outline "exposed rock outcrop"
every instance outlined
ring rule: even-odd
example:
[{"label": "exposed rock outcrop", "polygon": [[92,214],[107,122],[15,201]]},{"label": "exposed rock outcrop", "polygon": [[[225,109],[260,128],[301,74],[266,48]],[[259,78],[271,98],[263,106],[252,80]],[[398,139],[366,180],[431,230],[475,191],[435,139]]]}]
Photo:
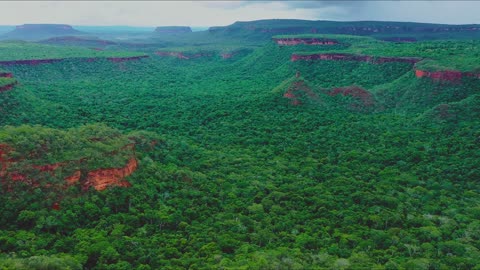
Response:
[{"label": "exposed rock outcrop", "polygon": [[[134,145],[130,144],[122,148],[123,150],[132,151],[131,155],[124,167],[115,168],[104,168],[88,171],[77,170],[71,175],[64,178],[65,182],[63,188],[73,185],[79,182],[83,190],[87,190],[91,187],[99,191],[105,189],[110,186],[117,186],[128,187],[132,185],[124,179],[137,169],[138,165],[137,161],[134,155]],[[79,165],[86,161],[86,159],[71,161],[60,162],[52,164],[40,165],[31,165],[33,171],[28,168],[23,168],[26,172],[13,171],[9,171],[9,167],[20,161],[7,158],[8,154],[14,149],[7,144],[0,144],[0,177],[9,191],[11,188],[11,184],[8,180],[15,182],[22,182],[34,187],[40,186],[35,176],[40,173],[48,173],[54,177],[60,168],[66,169],[71,165]],[[119,154],[115,150],[112,155]],[[29,174],[34,173],[33,176]]]},{"label": "exposed rock outcrop", "polygon": [[418,78],[428,77],[436,81],[450,81],[452,82],[461,80],[463,77],[467,77],[480,78],[480,73],[468,72],[464,72],[452,70],[436,71],[428,71],[416,69],[415,72],[415,76]]},{"label": "exposed rock outcrop", "polygon": [[[319,99],[318,95],[314,93],[310,87],[302,80],[296,80],[289,86],[287,90],[284,94],[283,97],[284,97],[290,100],[290,104],[296,106],[302,105],[305,100],[304,96],[311,100],[317,100]],[[297,79],[300,76],[296,76]]]},{"label": "exposed rock outcrop", "polygon": [[381,64],[391,62],[400,62],[414,64],[422,60],[421,58],[411,57],[380,57],[364,55],[360,55],[341,53],[336,53],[320,54],[292,54],[291,59],[292,62],[299,61],[325,60],[342,61],[355,61],[366,62],[376,64]]},{"label": "exposed rock outcrop", "polygon": [[[357,86],[351,86],[347,87],[335,88],[328,93],[328,95],[332,96],[341,95],[346,96],[350,96],[361,101],[363,106],[366,107],[370,107],[374,105],[374,99],[371,93],[364,89]],[[358,109],[357,108],[357,104],[351,104],[352,108]]]},{"label": "exposed rock outcrop", "polygon": [[232,53],[221,53],[222,60],[223,59],[229,59],[233,57],[235,55]]},{"label": "exposed rock outcrop", "polygon": [[280,45],[291,46],[302,44],[307,45],[333,45],[338,44],[338,41],[333,39],[312,38],[273,38],[273,40],[276,44]]},{"label": "exposed rock outcrop", "polygon": [[0,92],[3,92],[11,90],[17,83],[18,82],[14,82],[14,83],[7,84],[2,86],[0,86]]},{"label": "exposed rock outcrop", "polygon": [[110,186],[115,186],[128,187],[132,185],[124,179],[133,173],[137,169],[138,165],[137,161],[133,156],[124,167],[120,168],[99,169],[88,173],[86,178],[87,180],[83,185],[84,190],[90,188],[88,187],[93,187],[99,191],[103,190]]},{"label": "exposed rock outcrop", "polygon": [[8,72],[0,72],[0,77],[9,78],[13,78],[13,74]]}]

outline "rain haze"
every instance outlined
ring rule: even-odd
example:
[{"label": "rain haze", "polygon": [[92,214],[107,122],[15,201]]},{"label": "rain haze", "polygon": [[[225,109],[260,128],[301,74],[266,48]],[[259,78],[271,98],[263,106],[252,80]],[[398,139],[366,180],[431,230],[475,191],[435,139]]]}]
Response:
[{"label": "rain haze", "polygon": [[57,1],[5,1],[0,3],[2,14],[0,18],[0,25],[15,25],[27,23],[62,23],[76,25],[97,25],[102,26],[119,25],[142,26],[178,25],[201,26],[220,26],[232,24],[236,21],[246,21],[264,19],[296,19],[350,21],[364,20],[425,22],[453,24],[471,24],[480,23],[480,17],[477,12],[480,8],[480,2],[474,1],[176,1]]}]

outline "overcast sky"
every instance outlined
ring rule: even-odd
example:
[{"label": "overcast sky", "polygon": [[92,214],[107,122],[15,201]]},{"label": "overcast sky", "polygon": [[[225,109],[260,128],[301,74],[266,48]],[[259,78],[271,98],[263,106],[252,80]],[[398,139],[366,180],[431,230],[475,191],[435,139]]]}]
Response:
[{"label": "overcast sky", "polygon": [[228,25],[236,21],[245,21],[263,19],[282,18],[318,20],[336,20],[341,21],[364,20],[408,21],[459,24],[480,23],[480,1],[176,1],[31,1],[0,1],[0,25],[17,25],[27,23],[62,23],[74,25],[120,25],[143,26],[187,25],[192,26],[219,26]]}]

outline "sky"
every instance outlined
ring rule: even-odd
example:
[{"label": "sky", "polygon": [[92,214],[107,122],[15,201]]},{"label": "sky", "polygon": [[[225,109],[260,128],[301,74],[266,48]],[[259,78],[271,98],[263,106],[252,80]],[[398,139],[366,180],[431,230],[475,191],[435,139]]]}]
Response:
[{"label": "sky", "polygon": [[18,25],[28,23],[58,23],[74,25],[94,25],[109,26],[113,25],[146,26],[152,27],[157,26],[181,25],[192,26],[222,26],[231,24],[237,21],[246,21],[262,19],[287,19],[328,20],[344,21],[369,20],[404,21],[461,24],[480,23],[480,1],[405,1],[393,0],[391,1],[0,1],[0,25]]}]

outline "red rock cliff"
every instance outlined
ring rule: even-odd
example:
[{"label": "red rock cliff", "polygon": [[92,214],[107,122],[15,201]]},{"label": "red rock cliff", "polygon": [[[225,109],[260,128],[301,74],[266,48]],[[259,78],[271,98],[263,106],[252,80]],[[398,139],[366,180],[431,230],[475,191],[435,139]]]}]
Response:
[{"label": "red rock cliff", "polygon": [[418,78],[428,77],[436,81],[458,81],[462,79],[462,77],[469,77],[480,78],[480,73],[467,72],[463,72],[452,70],[436,71],[432,72],[416,69],[415,72],[415,76]]},{"label": "red rock cliff", "polygon": [[281,45],[289,46],[302,44],[309,45],[333,45],[338,44],[337,40],[330,39],[312,38],[273,38],[273,40],[276,44]]},{"label": "red rock cliff", "polygon": [[138,165],[137,160],[132,157],[124,167],[120,168],[99,169],[92,171],[87,174],[87,181],[83,184],[83,188],[88,189],[89,187],[93,187],[97,190],[100,191],[105,189],[109,186],[118,186],[127,187],[131,186],[130,183],[125,180],[125,178],[133,173],[137,169]]},{"label": "red rock cliff", "polygon": [[0,72],[0,77],[13,78],[13,74],[11,73],[4,72]]},{"label": "red rock cliff", "polygon": [[13,82],[15,83],[11,83],[3,86],[0,86],[0,92],[2,92],[10,90],[14,87],[17,82]]}]

